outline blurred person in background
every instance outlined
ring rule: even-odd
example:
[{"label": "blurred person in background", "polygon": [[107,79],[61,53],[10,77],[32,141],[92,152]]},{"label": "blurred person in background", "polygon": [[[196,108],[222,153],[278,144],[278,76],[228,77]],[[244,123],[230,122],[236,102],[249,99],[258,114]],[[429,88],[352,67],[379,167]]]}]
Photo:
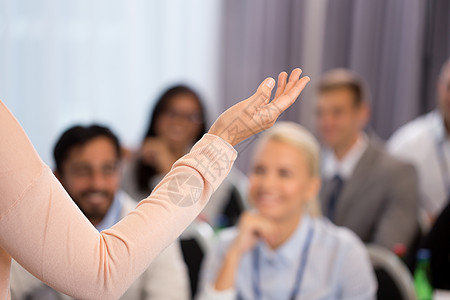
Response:
[{"label": "blurred person in background", "polygon": [[343,69],[335,69],[325,73],[318,84],[317,119],[318,132],[324,146],[322,160],[322,172],[323,184],[320,198],[324,214],[338,226],[344,226],[352,230],[366,243],[373,243],[392,250],[397,243],[409,247],[418,230],[417,211],[419,199],[417,176],[413,166],[388,154],[381,142],[374,137],[370,137],[363,131],[369,120],[370,112],[367,89],[362,79],[354,72]]},{"label": "blurred person in background", "polygon": [[[153,109],[148,127],[139,150],[126,166],[122,184],[124,189],[136,199],[140,199],[151,192],[156,185],[170,170],[174,162],[187,153],[190,149],[203,135],[206,129],[206,112],[199,94],[190,87],[183,85],[175,85],[164,91],[157,101]],[[238,188],[243,176],[239,171],[233,169],[229,176],[224,181],[217,191],[212,195],[212,199],[202,212],[200,218],[215,227],[227,227],[235,224],[243,208],[242,195]]]},{"label": "blurred person in background", "polygon": [[249,200],[254,209],[243,214],[238,226],[225,230],[220,233],[213,249],[208,254],[202,269],[199,299],[359,299],[373,299],[376,291],[376,280],[364,246],[354,233],[345,228],[337,227],[321,216],[317,195],[320,189],[319,144],[311,134],[298,124],[287,122],[280,122],[263,134],[256,148],[249,177]]},{"label": "blurred person in background", "polygon": [[[135,154],[125,166],[122,187],[135,198],[140,199],[151,192],[158,182],[168,173],[175,162],[189,151],[193,144],[199,140],[205,132],[206,124],[206,112],[199,94],[190,87],[183,85],[175,85],[164,91],[155,104],[145,136],[139,151]],[[217,229],[234,225],[237,221],[244,208],[242,189],[245,189],[246,177],[236,169],[232,169],[227,177],[211,197],[211,200],[206,206],[197,219],[197,222],[206,222]],[[188,268],[192,295],[196,295],[200,266],[204,256],[195,239],[195,233],[192,229],[197,225],[193,224],[181,235],[181,245],[184,258]]]},{"label": "blurred person in background", "polygon": [[[62,134],[54,148],[54,156],[56,167],[55,174],[76,204],[98,231],[102,231],[111,227],[136,207],[137,202],[119,188],[120,179],[121,149],[118,138],[107,128],[97,125],[86,126],[77,126],[71,127]],[[120,299],[143,300],[189,299],[190,295],[187,269],[184,263],[179,244],[177,240],[167,248],[155,259],[147,270],[137,279]],[[16,263],[12,264],[11,281],[12,300],[67,299],[72,299],[48,287]]]},{"label": "blurred person in background", "polygon": [[387,145],[390,152],[395,155],[409,161],[414,164],[418,171],[421,196],[420,206],[422,211],[426,213],[425,226],[431,225],[447,204],[450,197],[450,59],[442,66],[437,85],[437,108],[430,112],[413,120],[399,128],[390,138]]}]

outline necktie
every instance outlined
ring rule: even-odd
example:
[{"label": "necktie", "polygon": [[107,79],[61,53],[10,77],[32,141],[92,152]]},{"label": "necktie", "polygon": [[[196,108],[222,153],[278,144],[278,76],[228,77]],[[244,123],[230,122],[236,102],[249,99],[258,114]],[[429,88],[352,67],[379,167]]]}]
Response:
[{"label": "necktie", "polygon": [[331,191],[328,201],[328,208],[327,217],[332,221],[334,221],[334,217],[337,201],[342,190],[343,184],[344,183],[342,179],[339,175],[335,175],[332,180],[331,183],[332,184]]}]

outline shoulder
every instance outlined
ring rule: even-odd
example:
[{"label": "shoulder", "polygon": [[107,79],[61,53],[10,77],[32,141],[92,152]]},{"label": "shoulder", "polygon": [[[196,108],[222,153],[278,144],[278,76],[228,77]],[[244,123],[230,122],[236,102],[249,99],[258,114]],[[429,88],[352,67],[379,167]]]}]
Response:
[{"label": "shoulder", "polygon": [[216,237],[215,240],[215,244],[219,244],[222,246],[226,246],[230,245],[233,240],[235,239],[238,234],[238,228],[235,226],[234,226],[222,230]]},{"label": "shoulder", "polygon": [[222,230],[217,234],[213,237],[210,249],[208,252],[208,256],[212,256],[218,258],[224,255],[238,234],[238,227],[234,226]]},{"label": "shoulder", "polygon": [[122,218],[124,217],[136,208],[138,202],[131,197],[128,193],[122,190],[121,190],[117,192],[121,193],[120,194],[120,198],[122,206],[121,216]]},{"label": "shoulder", "polygon": [[424,115],[420,116],[397,129],[388,141],[387,144],[388,149],[392,152],[397,152],[403,149],[411,147],[428,140],[432,136],[431,132],[432,132],[437,123],[438,117],[438,112],[434,110]]},{"label": "shoulder", "polygon": [[369,143],[368,150],[374,155],[375,159],[375,164],[376,168],[382,169],[384,174],[390,174],[394,176],[398,176],[400,172],[400,174],[414,172],[414,165],[407,160],[400,157],[394,155],[390,153],[385,145],[380,141],[375,140],[371,140]]},{"label": "shoulder", "polygon": [[344,265],[350,266],[351,265],[360,270],[370,270],[370,262],[366,247],[357,235],[349,229],[332,224],[328,219],[321,218],[314,221],[318,233],[313,243],[315,252],[322,257],[329,257],[329,263],[337,268],[340,268]]},{"label": "shoulder", "polygon": [[313,219],[314,226],[317,233],[317,237],[316,241],[331,246],[335,247],[334,250],[340,249],[359,248],[364,249],[364,245],[354,232],[344,227],[337,226],[324,217]]}]

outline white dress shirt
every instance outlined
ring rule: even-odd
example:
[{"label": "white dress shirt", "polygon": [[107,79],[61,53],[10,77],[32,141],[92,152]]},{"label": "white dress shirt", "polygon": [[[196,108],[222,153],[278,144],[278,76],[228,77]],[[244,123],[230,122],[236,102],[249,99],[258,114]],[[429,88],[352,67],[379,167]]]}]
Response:
[{"label": "white dress shirt", "polygon": [[390,152],[398,157],[408,160],[417,168],[422,199],[421,207],[429,214],[436,216],[441,212],[447,201],[450,196],[450,136],[445,130],[443,118],[439,111],[435,110],[408,123],[399,128],[388,141],[387,147]]},{"label": "white dress shirt", "polygon": [[[304,215],[296,230],[287,242],[273,252],[263,241],[259,242],[252,251],[245,254],[241,259],[236,278],[236,288],[224,291],[216,291],[213,287],[227,250],[238,233],[238,228],[233,228],[222,231],[214,248],[207,256],[202,268],[200,286],[200,299],[217,300],[228,300],[235,299],[239,295],[239,299],[255,299],[254,279],[259,278],[259,286],[262,295],[261,299],[288,300],[296,284],[296,278],[304,256],[306,262],[298,293],[294,298],[303,300],[334,299],[362,300],[375,298],[377,283],[367,254],[364,246],[354,233],[347,229],[336,226],[324,218],[314,218]],[[255,264],[257,260],[259,273],[255,278]]]},{"label": "white dress shirt", "polygon": [[351,176],[357,164],[366,150],[368,145],[368,137],[363,132],[358,138],[354,144],[342,159],[338,159],[335,154],[331,149],[325,148],[322,152],[322,174],[323,178],[327,179],[331,179],[338,174],[343,180],[349,179]]}]

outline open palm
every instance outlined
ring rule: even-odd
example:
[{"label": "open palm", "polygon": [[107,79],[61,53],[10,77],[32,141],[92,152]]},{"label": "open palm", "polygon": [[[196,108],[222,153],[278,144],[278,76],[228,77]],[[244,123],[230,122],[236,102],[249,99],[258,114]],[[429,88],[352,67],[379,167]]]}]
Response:
[{"label": "open palm", "polygon": [[293,104],[310,79],[307,76],[300,78],[302,70],[297,68],[290,73],[289,80],[286,72],[280,73],[278,77],[278,85],[274,99],[270,101],[272,91],[275,84],[274,79],[270,78],[265,79],[260,85],[255,93],[250,97],[236,104],[223,112],[209,130],[209,133],[214,134],[224,139],[232,145],[235,145],[249,137],[271,127],[275,122],[281,113]]}]

